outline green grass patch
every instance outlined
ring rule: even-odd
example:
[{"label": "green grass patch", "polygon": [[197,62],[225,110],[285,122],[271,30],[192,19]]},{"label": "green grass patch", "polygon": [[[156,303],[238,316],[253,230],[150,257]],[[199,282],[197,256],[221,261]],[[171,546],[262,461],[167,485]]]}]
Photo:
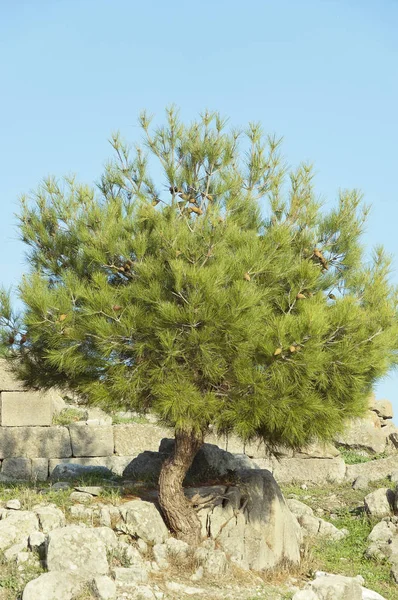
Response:
[{"label": "green grass patch", "polygon": [[139,415],[132,417],[124,417],[117,415],[112,415],[112,423],[115,424],[131,424],[135,423],[142,424],[147,424],[149,423],[148,419],[144,416],[139,416]]},{"label": "green grass patch", "polygon": [[[379,481],[370,483],[368,488],[364,490],[355,490],[348,484],[329,484],[322,487],[309,487],[305,491],[298,486],[290,485],[282,486],[285,497],[293,497],[303,502],[312,508],[315,514],[331,522],[339,529],[345,528],[349,531],[349,535],[340,541],[320,540],[312,540],[308,542],[308,557],[306,561],[308,568],[308,572],[302,574],[312,578],[315,571],[320,570],[335,574],[350,576],[362,575],[365,580],[365,586],[379,593],[388,600],[398,600],[398,586],[391,580],[389,562],[379,562],[365,557],[364,553],[368,545],[367,538],[373,527],[380,519],[370,520],[362,510],[364,497],[370,492],[383,487],[390,487],[391,483],[387,478]],[[321,515],[319,509],[323,509]]]},{"label": "green grass patch", "polygon": [[346,464],[350,465],[364,463],[388,457],[387,453],[372,454],[363,449],[363,451],[351,449],[341,445],[337,445],[338,449],[340,453]]},{"label": "green grass patch", "polygon": [[85,420],[85,412],[80,409],[74,408],[65,408],[57,415],[53,416],[53,425],[60,425],[64,426],[80,421]]},{"label": "green grass patch", "polygon": [[398,600],[398,589],[391,579],[390,574],[390,567],[388,563],[380,563],[364,557],[364,553],[368,545],[367,538],[377,521],[373,521],[365,516],[353,516],[347,512],[339,515],[337,519],[333,520],[333,524],[340,529],[347,528],[350,534],[345,538],[337,542],[325,541],[316,542],[311,550],[312,557],[318,569],[328,572],[352,577],[358,575],[364,576],[365,586],[379,593],[390,600]]}]

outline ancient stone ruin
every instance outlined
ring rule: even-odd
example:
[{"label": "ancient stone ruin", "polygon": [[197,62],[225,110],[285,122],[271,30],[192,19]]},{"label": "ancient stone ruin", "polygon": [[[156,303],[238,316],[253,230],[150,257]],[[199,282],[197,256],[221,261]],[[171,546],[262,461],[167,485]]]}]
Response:
[{"label": "ancient stone ruin", "polygon": [[[57,465],[72,464],[81,467],[102,468],[102,472],[111,475],[131,474],[132,470],[152,469],[160,468],[162,457],[160,445],[162,439],[174,437],[172,431],[153,422],[141,423],[112,424],[112,418],[98,409],[82,410],[82,419],[64,426],[53,424],[55,416],[67,407],[59,392],[55,390],[47,391],[27,390],[11,373],[5,361],[0,360],[0,458],[1,464],[0,481],[23,480],[46,481],[52,474]],[[369,409],[365,418],[353,420],[342,435],[337,437],[334,444],[315,444],[298,452],[287,451],[281,448],[279,459],[267,456],[263,445],[255,443],[244,446],[242,442],[233,436],[226,438],[211,434],[206,438],[206,443],[228,452],[222,460],[237,461],[236,455],[245,456],[244,468],[248,466],[247,460],[251,459],[255,467],[269,470],[279,483],[302,481],[315,484],[353,480],[365,472],[370,479],[377,479],[388,474],[398,466],[398,430],[392,422],[392,405],[387,400],[378,401],[372,396],[369,401]],[[340,451],[341,448],[351,448],[355,451],[384,456],[381,460],[362,464],[346,465]],[[220,457],[217,453],[213,459],[219,469]]]},{"label": "ancient stone ruin", "polygon": [[[349,535],[348,530],[340,529],[293,496],[285,500],[278,483],[298,482],[303,487],[345,482],[365,490],[370,482],[390,475],[391,481],[398,481],[398,431],[392,421],[392,408],[389,402],[369,398],[369,409],[363,419],[354,419],[333,443],[319,444],[294,452],[280,448],[280,458],[268,457],[262,444],[243,445],[236,437],[222,438],[212,433],[198,453],[188,474],[184,492],[194,506],[202,526],[202,542],[196,550],[171,536],[162,518],[157,501],[156,481],[163,461],[173,449],[173,432],[158,425],[152,418],[147,422],[133,422],[113,424],[112,417],[99,410],[66,403],[58,391],[27,390],[11,373],[5,362],[0,361],[0,481],[8,483],[29,480],[36,482],[51,481],[49,486],[34,486],[40,502],[25,507],[17,497],[0,501],[0,551],[6,564],[16,564],[22,574],[26,567],[37,569],[37,575],[26,583],[21,600],[76,600],[89,589],[91,598],[106,600],[132,599],[177,600],[187,597],[206,597],[208,589],[217,600],[253,598],[262,587],[243,590],[240,583],[229,584],[235,569],[253,576],[284,565],[298,566],[306,540],[327,539],[337,542]],[[364,496],[364,509],[369,515],[383,519],[369,535],[368,556],[390,560],[394,566],[398,559],[390,553],[396,547],[398,492],[383,487]],[[290,587],[294,600],[350,599],[365,600],[385,600],[382,596],[366,588],[362,577],[346,577],[318,572],[313,581],[300,584],[304,588]],[[63,510],[45,499],[48,491],[68,494],[70,504]],[[375,459],[357,464],[345,464],[346,450]],[[60,426],[60,418],[72,405],[77,420]],[[96,485],[77,483],[82,477],[95,473],[98,477]],[[103,502],[103,495],[113,489],[119,494],[115,502]],[[223,581],[217,597],[213,581]],[[184,577],[173,575],[175,567]],[[277,592],[274,600],[283,598]]]}]

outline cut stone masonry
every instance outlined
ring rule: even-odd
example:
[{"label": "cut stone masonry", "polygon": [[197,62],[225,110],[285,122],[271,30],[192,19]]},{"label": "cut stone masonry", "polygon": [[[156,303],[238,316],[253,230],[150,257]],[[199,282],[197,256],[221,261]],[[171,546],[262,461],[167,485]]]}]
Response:
[{"label": "cut stone masonry", "polygon": [[[57,465],[68,463],[92,467],[104,467],[112,474],[121,475],[128,464],[139,455],[145,452],[157,452],[162,439],[174,437],[171,430],[151,422],[112,425],[111,418],[98,409],[82,410],[84,420],[65,426],[52,425],[54,416],[67,406],[56,389],[45,392],[25,389],[21,382],[14,378],[4,360],[0,360],[0,481],[24,480],[29,479],[41,481],[48,479]],[[272,458],[266,455],[264,445],[253,443],[245,446],[237,437],[220,437],[211,432],[206,438],[206,442],[235,454],[245,454],[254,460],[257,466],[270,470],[279,482],[302,481],[319,484],[326,481],[339,482],[346,478],[349,470],[360,469],[361,465],[346,466],[337,448],[332,444],[315,444],[296,453],[280,447],[280,459]],[[382,452],[388,445],[395,454],[393,461],[397,458],[393,436],[398,437],[398,431],[391,421],[392,407],[388,401],[376,401],[373,396],[369,402],[369,410],[365,419],[354,421],[336,442],[355,448],[367,448],[373,452]],[[368,434],[364,438],[364,426]]]}]

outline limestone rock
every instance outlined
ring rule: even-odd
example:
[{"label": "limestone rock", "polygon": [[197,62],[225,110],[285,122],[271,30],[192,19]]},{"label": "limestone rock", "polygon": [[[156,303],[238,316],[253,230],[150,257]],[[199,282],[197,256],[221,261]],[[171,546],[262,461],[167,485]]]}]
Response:
[{"label": "limestone rock", "polygon": [[339,575],[334,575],[323,573],[319,573],[315,580],[308,583],[303,589],[295,593],[292,600],[373,600],[384,600],[382,596],[372,591],[362,587],[363,578],[357,577],[347,577]]},{"label": "limestone rock", "polygon": [[304,503],[296,499],[287,499],[286,502],[289,508],[294,515],[299,519],[306,515],[313,516],[313,509]]},{"label": "limestone rock", "polygon": [[[291,513],[275,480],[270,472],[265,470],[248,470],[236,472],[240,487],[234,486],[228,488],[221,499],[214,493],[215,500],[213,504],[198,511],[198,515],[203,523],[205,532],[217,541],[219,548],[229,555],[234,563],[245,569],[261,570],[274,567],[285,560],[298,564],[300,560],[301,531],[297,520]],[[211,495],[211,486],[206,491],[202,488],[204,497]]]},{"label": "limestone rock", "polygon": [[110,527],[103,526],[99,527],[92,528],[92,531],[105,545],[108,551],[113,550],[118,547],[118,540],[116,534]]},{"label": "limestone rock", "polygon": [[54,388],[50,390],[52,405],[52,409],[53,415],[59,415],[66,407],[67,409],[67,404],[63,398],[62,393],[58,390]]},{"label": "limestone rock", "polygon": [[365,555],[369,558],[374,558],[378,560],[383,560],[387,558],[392,564],[398,564],[398,517],[390,517],[392,518],[387,518],[375,525],[368,537],[369,546],[367,548]]},{"label": "limestone rock", "polygon": [[160,569],[168,569],[169,565],[168,558],[168,554],[166,544],[162,543],[163,544],[155,544],[153,547],[153,555],[156,562],[156,563]]},{"label": "limestone rock", "polygon": [[[115,552],[116,556],[120,558],[125,567],[135,567],[147,570],[145,563],[141,556],[139,552],[135,547],[130,544],[123,541],[117,540],[117,544],[115,548]],[[152,548],[156,549],[156,545]]]},{"label": "limestone rock", "polygon": [[358,490],[367,489],[369,486],[369,480],[365,473],[364,475],[359,475],[355,480],[352,485],[353,489]]},{"label": "limestone rock", "polygon": [[67,427],[55,426],[49,427],[0,427],[0,459],[18,457],[37,458],[66,458],[72,456],[72,452],[69,432]]},{"label": "limestone rock", "polygon": [[340,455],[340,451],[331,443],[314,442],[308,446],[303,448],[298,452],[294,452],[293,456],[297,458],[334,458]]},{"label": "limestone rock", "polygon": [[87,410],[87,414],[86,425],[112,425],[112,417],[100,408],[98,407],[89,407]]},{"label": "limestone rock", "polygon": [[78,571],[88,577],[97,574],[102,575],[108,573],[109,568],[107,558],[107,550],[105,544],[95,533],[92,529],[79,526],[73,525],[51,531],[48,536],[48,542],[46,562],[49,571]]},{"label": "limestone rock", "polygon": [[171,581],[166,583],[166,587],[169,591],[178,593],[180,599],[182,594],[192,596],[200,595],[205,593],[204,589],[194,587],[186,586],[176,582]]},{"label": "limestone rock", "polygon": [[297,591],[292,598],[292,600],[319,600],[319,596],[312,590],[307,586],[306,585],[305,589]]},{"label": "limestone rock", "polygon": [[24,542],[15,544],[11,546],[6,550],[4,552],[4,558],[9,562],[15,560],[18,554],[25,551],[27,548],[27,543],[25,540]]},{"label": "limestone rock", "polygon": [[53,403],[51,394],[42,391],[28,390],[26,391],[5,391],[0,393],[0,405],[1,409],[0,414],[1,426],[13,427],[30,426],[49,426],[52,424],[53,412]]},{"label": "limestone rock", "polygon": [[44,548],[46,541],[46,537],[44,533],[39,531],[37,532],[33,532],[29,537],[29,548],[37,552],[41,552]]},{"label": "limestone rock", "polygon": [[288,499],[287,503],[291,511],[296,517],[303,530],[304,536],[319,537],[329,538],[333,540],[340,540],[346,536],[346,532],[337,528],[331,523],[326,521],[319,517],[315,516],[312,509],[303,503],[295,499]]},{"label": "limestone rock", "polygon": [[51,491],[61,491],[66,490],[71,488],[71,484],[69,482],[63,481],[59,481],[52,484],[51,489]]},{"label": "limestone rock", "polygon": [[391,456],[386,458],[374,460],[364,463],[349,465],[346,468],[345,480],[352,483],[359,475],[363,475],[367,477],[369,482],[377,481],[384,478],[391,476],[392,473],[397,470],[398,461],[396,456]]},{"label": "limestone rock", "polygon": [[[232,454],[224,450],[213,444],[205,443],[196,455],[192,465],[187,474],[186,481],[195,481],[199,480],[206,481],[210,478],[219,477],[223,477],[229,473],[244,469],[254,469],[258,466],[254,461],[244,454]],[[123,473],[123,477],[133,479],[148,478],[148,475],[154,482],[158,480],[163,461],[173,452],[174,446],[174,440],[166,438],[160,442],[159,452],[146,451],[135,458],[125,469]]]},{"label": "limestone rock", "polygon": [[393,411],[392,404],[389,400],[383,399],[384,400],[379,400],[373,403],[372,410],[378,414],[382,419],[392,419],[393,417]]},{"label": "limestone rock", "polygon": [[102,476],[106,478],[112,477],[112,472],[107,468],[103,466],[88,466],[79,464],[67,463],[59,463],[52,471],[50,478],[53,481],[68,479],[75,479],[87,476],[94,475]]},{"label": "limestone rock", "polygon": [[170,436],[172,430],[152,424],[143,424],[135,423],[133,424],[127,424],[115,425],[113,428],[114,432],[115,454],[122,456],[136,456],[146,451],[157,451],[159,446],[159,442],[162,438]]},{"label": "limestone rock", "polygon": [[386,436],[381,429],[377,428],[374,424],[366,419],[357,418],[351,420],[348,424],[344,432],[335,437],[335,442],[350,448],[367,450],[376,454],[384,452],[386,445]]},{"label": "limestone rock", "polygon": [[31,477],[32,481],[37,482],[47,481],[49,473],[49,458],[31,458]]},{"label": "limestone rock", "polygon": [[116,525],[116,528],[124,533],[143,539],[146,543],[156,544],[164,542],[167,538],[169,534],[165,524],[160,514],[156,508],[152,503],[146,502],[139,500],[133,500],[123,504],[120,508],[121,518]]},{"label": "limestone rock", "polygon": [[148,572],[139,565],[136,565],[131,567],[118,567],[113,569],[112,572],[116,585],[125,587],[132,585],[134,588],[137,583],[146,583],[148,579]]},{"label": "limestone rock", "polygon": [[[276,480],[281,483],[302,482],[310,483],[315,485],[322,484],[326,482],[333,483],[339,483],[343,481],[345,476],[346,468],[344,460],[339,456],[330,459],[324,458],[283,458],[279,460],[273,458],[272,465],[272,473]],[[262,466],[262,461],[257,459],[257,463]]]},{"label": "limestone rock", "polygon": [[101,486],[82,486],[78,487],[75,487],[75,491],[87,494],[89,494],[92,496],[99,496],[104,492],[104,488]]},{"label": "limestone rock", "polygon": [[[221,477],[233,472],[241,470],[254,469],[258,468],[257,464],[245,454],[233,454],[227,451],[220,449],[217,445],[205,443],[198,452],[187,475],[187,480],[201,480],[206,481],[209,477],[216,476]],[[169,456],[173,451],[175,443],[173,439],[162,439],[159,449],[159,453]]]},{"label": "limestone rock", "polygon": [[0,358],[0,392],[7,391],[24,391],[27,389],[24,383],[20,380],[18,378],[11,368],[10,363],[6,359]]},{"label": "limestone rock", "polygon": [[46,534],[53,530],[63,527],[65,524],[65,516],[61,509],[59,509],[56,505],[52,504],[46,505],[42,504],[41,505],[37,505],[32,508],[33,511],[38,518],[40,526],[41,531]]},{"label": "limestone rock", "polygon": [[75,491],[69,495],[70,500],[85,504],[89,503],[93,500],[93,496],[90,494],[85,492]]},{"label": "limestone rock", "polygon": [[225,552],[218,549],[212,549],[201,547],[195,551],[194,557],[198,565],[203,567],[205,573],[210,576],[217,577],[224,575],[226,573],[228,566],[227,558]]},{"label": "limestone rock", "polygon": [[386,600],[386,598],[385,598],[378,593],[372,590],[365,588],[362,585],[362,600]]},{"label": "limestone rock", "polygon": [[159,452],[149,451],[144,451],[132,460],[126,467],[123,472],[123,477],[133,480],[143,480],[157,482],[165,456]]},{"label": "limestone rock", "polygon": [[8,511],[0,522],[0,550],[5,550],[14,544],[23,543],[27,545],[27,540],[31,534],[39,529],[38,521],[36,516],[33,512],[27,511]]},{"label": "limestone rock", "polygon": [[25,457],[18,458],[6,458],[2,461],[1,476],[1,480],[6,482],[16,480],[18,481],[29,480],[32,478],[32,460],[29,458],[23,458]]},{"label": "limestone rock", "polygon": [[21,504],[19,500],[17,499],[11,499],[13,500],[9,500],[6,504],[6,508],[9,509],[16,510],[20,510],[21,508]]},{"label": "limestone rock", "polygon": [[311,588],[318,596],[322,600],[349,600],[362,600],[362,587],[359,581],[355,578],[338,575],[324,575],[326,576],[316,578],[311,584]]},{"label": "limestone rock", "polygon": [[167,551],[168,556],[174,558],[182,560],[186,559],[189,553],[190,548],[188,544],[181,540],[171,537],[166,540],[165,544]]},{"label": "limestone rock", "polygon": [[93,580],[92,585],[92,589],[95,596],[98,600],[113,600],[116,596],[116,585],[114,581],[110,577],[101,575],[97,575]]},{"label": "limestone rock", "polygon": [[76,596],[82,590],[85,583],[84,579],[77,573],[67,572],[69,573],[53,571],[41,575],[27,584],[22,595],[22,600],[70,600]]},{"label": "limestone rock", "polygon": [[370,516],[382,518],[391,515],[394,503],[394,492],[387,488],[381,488],[369,494],[364,498],[365,509]]},{"label": "limestone rock", "polygon": [[114,446],[113,429],[111,425],[86,425],[85,423],[77,422],[68,426],[71,438],[73,457],[99,457],[112,455],[114,451]]}]

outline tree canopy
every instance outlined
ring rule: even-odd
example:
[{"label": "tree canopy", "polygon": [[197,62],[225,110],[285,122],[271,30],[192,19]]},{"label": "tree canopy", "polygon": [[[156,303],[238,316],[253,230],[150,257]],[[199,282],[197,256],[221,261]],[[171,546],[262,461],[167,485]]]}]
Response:
[{"label": "tree canopy", "polygon": [[159,481],[159,500],[169,526],[182,538],[195,543],[200,539],[200,523],[182,489],[183,478],[211,426],[221,433],[235,433],[245,441],[259,437],[271,451],[281,446],[299,448],[316,439],[327,440],[351,417],[362,415],[373,383],[396,364],[398,347],[397,290],[389,281],[390,261],[380,246],[368,261],[361,242],[367,214],[359,191],[341,191],[335,206],[327,211],[315,194],[312,167],[304,163],[294,170],[287,169],[280,156],[280,139],[264,136],[260,124],[249,124],[245,131],[232,130],[219,114],[206,112],[192,124],[185,126],[174,108],[169,108],[164,126],[153,127],[147,114],[140,115],[143,143],[130,149],[117,133],[110,139],[115,153],[95,186],[82,185],[73,178],[47,178],[32,194],[22,197],[19,218],[21,238],[28,248],[27,271],[18,288],[24,309],[19,316],[13,313],[9,293],[0,293],[0,329],[2,342],[21,377],[29,384],[48,387],[54,385],[76,390],[92,403],[109,410],[124,409],[155,413],[161,422],[175,428],[175,452],[163,465]]},{"label": "tree canopy", "polygon": [[314,192],[312,167],[303,163],[295,170],[287,170],[280,156],[280,140],[264,136],[259,124],[250,124],[244,132],[231,129],[218,113],[205,113],[190,126],[182,123],[175,108],[170,108],[165,126],[154,128],[145,112],[140,117],[144,143],[130,149],[117,133],[111,140],[115,153],[96,186],[81,185],[73,178],[45,180],[32,195],[22,197],[19,219],[22,240],[28,245],[28,269],[18,289],[25,309],[18,324],[12,320],[6,294],[2,294],[2,335],[24,378],[33,385],[68,385],[105,409],[128,408],[142,412],[151,411],[176,430],[206,432],[210,424],[221,432],[234,432],[246,440],[260,436],[271,448],[279,444],[297,448],[316,438],[328,439],[348,418],[362,413],[370,386],[397,361],[397,291],[389,282],[390,260],[379,247],[367,262],[361,240],[367,212],[358,191],[341,191],[335,207],[326,211]]}]

